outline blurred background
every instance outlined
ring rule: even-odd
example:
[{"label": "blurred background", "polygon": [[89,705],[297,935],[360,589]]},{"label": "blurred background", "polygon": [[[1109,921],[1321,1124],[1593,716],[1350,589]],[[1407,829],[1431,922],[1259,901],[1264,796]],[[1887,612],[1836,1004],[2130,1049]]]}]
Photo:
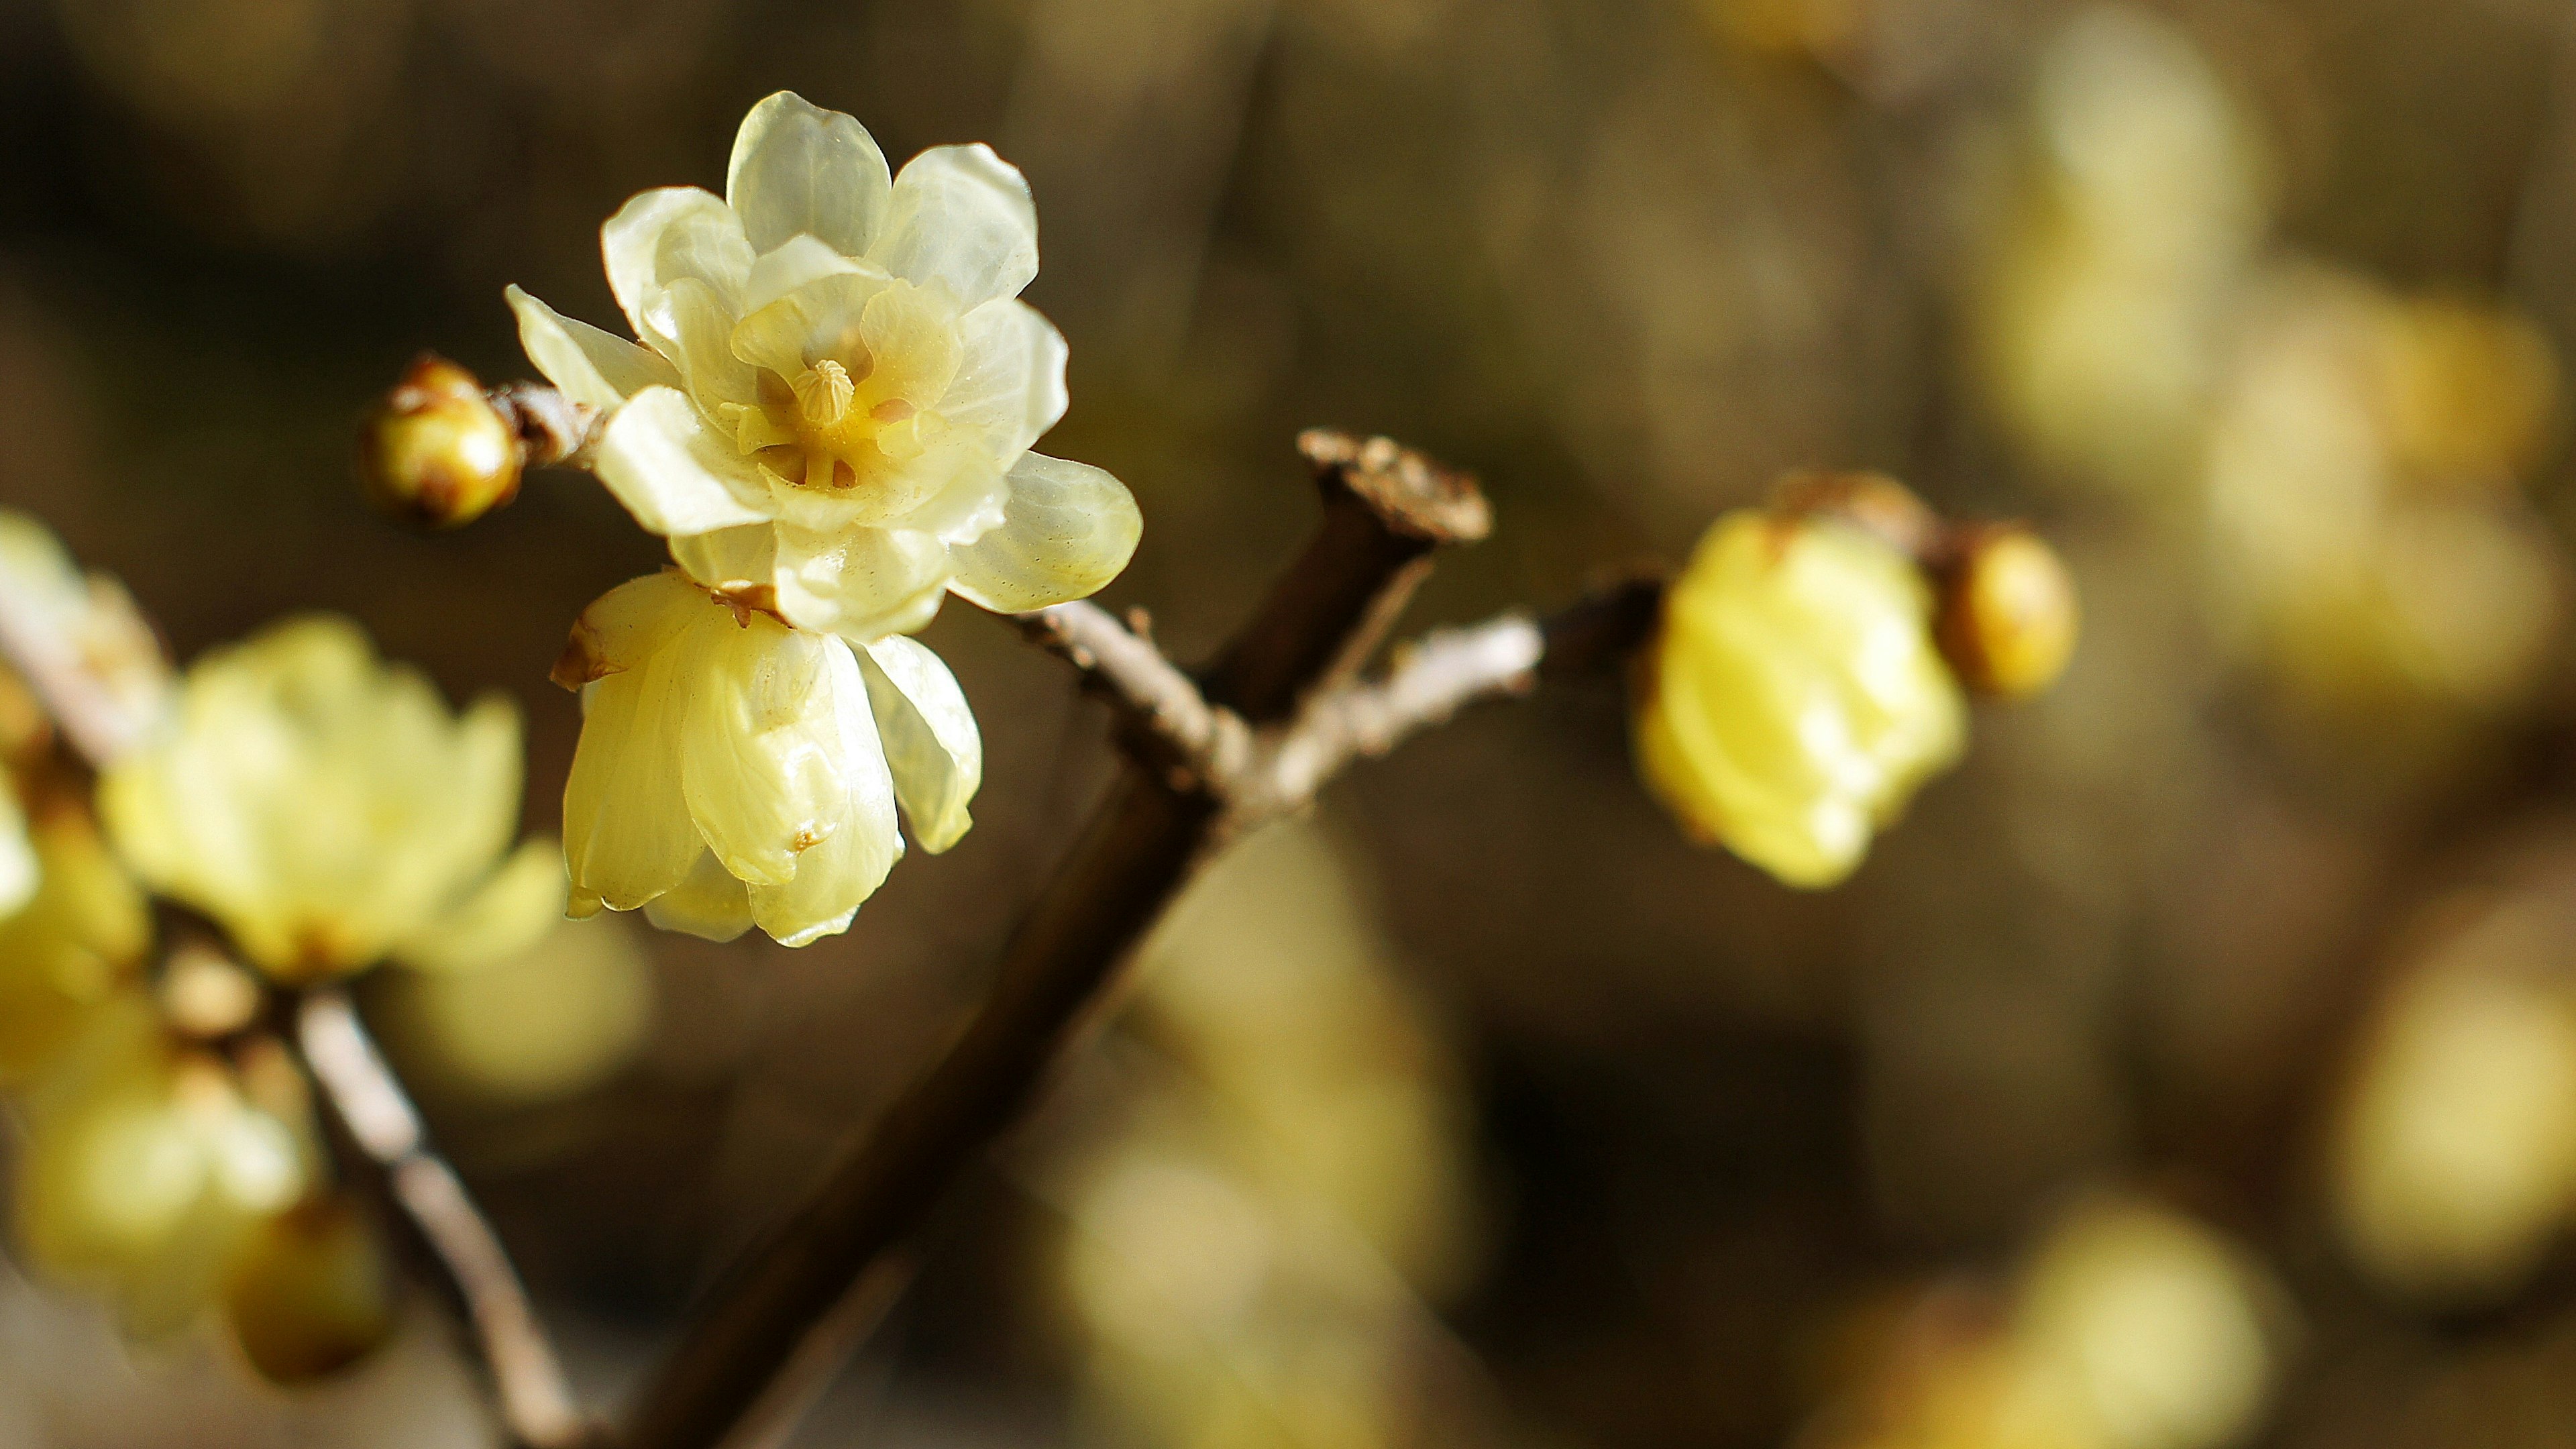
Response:
[{"label": "blurred background", "polygon": [[[1682,839],[1633,783],[1614,681],[1479,711],[1341,783],[1317,815],[1245,844],[1176,913],[1119,1028],[938,1220],[924,1280],[795,1441],[798,1445],[2082,1449],[2565,1444],[2576,1420],[2576,665],[2565,361],[2576,342],[2576,9],[2542,0],[959,0],[0,0],[0,502],[46,517],[86,562],[121,574],[184,658],[286,611],[344,610],[452,695],[515,694],[530,722],[529,828],[552,830],[578,709],[543,677],[579,607],[661,555],[587,477],[535,476],[518,506],[458,536],[415,537],[369,515],[349,479],[355,419],[417,349],[435,346],[496,380],[528,375],[499,294],[508,281],[606,324],[596,225],[636,189],[719,182],[739,115],[778,87],[860,116],[897,162],[927,144],[989,139],[1035,186],[1045,269],[1029,295],[1071,338],[1073,408],[1047,449],[1112,468],[1144,502],[1146,542],[1107,600],[1147,608],[1176,654],[1209,651],[1299,543],[1312,506],[1289,440],[1309,423],[1391,433],[1482,475],[1501,528],[1434,579],[1417,624],[1564,599],[1607,570],[1667,559],[1790,466],[1882,467],[1954,513],[2030,516],[2069,554],[2089,632],[2062,687],[2030,708],[1982,711],[1967,766],[1931,786],[1848,887],[1802,895]],[[951,854],[907,859],[849,934],[796,953],[608,929],[508,973],[370,978],[365,1003],[529,1274],[589,1396],[605,1404],[649,1362],[693,1290],[927,1059],[977,999],[1001,938],[1113,768],[1099,711],[1007,629],[959,604],[933,625],[987,732],[979,827]],[[0,1269],[0,1447],[476,1443],[489,1432],[436,1313],[417,1301],[395,1346],[320,1390],[259,1388],[212,1335],[126,1351],[99,1309]]]}]

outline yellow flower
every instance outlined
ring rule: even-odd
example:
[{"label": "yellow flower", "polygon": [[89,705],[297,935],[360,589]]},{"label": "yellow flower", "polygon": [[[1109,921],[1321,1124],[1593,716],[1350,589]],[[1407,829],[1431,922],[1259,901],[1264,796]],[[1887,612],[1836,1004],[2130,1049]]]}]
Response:
[{"label": "yellow flower", "polygon": [[934,147],[892,176],[875,142],[855,120],[780,92],[755,106],[736,137],[723,200],[698,188],[668,187],[638,195],[602,228],[608,280],[642,346],[561,316],[514,287],[509,294],[530,359],[569,397],[609,414],[586,462],[646,529],[670,539],[673,559],[705,586],[769,599],[787,622],[865,642],[923,627],[947,590],[994,610],[1025,610],[1093,593],[1124,567],[1142,527],[1132,497],[1105,471],[1027,451],[1066,409],[1064,339],[1017,295],[1038,270],[1034,206],[1022,176],[983,145]]},{"label": "yellow flower", "polygon": [[46,1068],[78,1035],[95,1014],[130,985],[152,936],[147,902],[104,845],[88,820],[74,811],[49,812],[34,831],[35,856],[41,864],[41,886],[27,907],[0,923],[0,1084],[17,1085]]},{"label": "yellow flower", "polygon": [[517,827],[521,779],[519,724],[514,706],[494,695],[453,716],[417,671],[380,662],[359,630],[343,619],[312,617],[275,626],[239,645],[208,654],[189,670],[164,730],[108,770],[99,785],[100,814],[119,850],[149,886],[215,917],[251,961],[282,981],[301,983],[352,972],[416,944],[431,950],[454,924],[498,908],[478,894],[487,884],[526,915],[531,931],[551,915],[551,906],[497,866]]},{"label": "yellow flower", "polygon": [[1821,887],[1841,880],[1862,859],[1873,831],[1899,813],[1918,783],[1956,758],[1963,742],[1964,700],[1930,639],[1930,594],[1911,561],[1871,536],[1832,520],[1739,511],[1717,521],[1667,595],[1660,635],[1648,653],[1635,729],[1639,765],[1647,783],[1693,834],[1725,846],[1792,886]]},{"label": "yellow flower", "polygon": [[971,824],[966,807],[981,779],[981,740],[956,680],[928,648],[898,635],[863,644],[797,629],[669,571],[622,585],[584,611],[555,678],[583,692],[585,721],[565,793],[565,846],[576,914],[644,907],[656,925],[725,940],[754,925],[791,947],[845,929],[857,908],[883,880],[903,848],[895,823],[899,800],[925,850],[946,850]]},{"label": "yellow flower", "polygon": [[16,1190],[19,1241],[32,1262],[55,1276],[114,1298],[127,1331],[148,1337],[187,1327],[216,1297],[232,1255],[264,1217],[296,1200],[308,1180],[307,1146],[282,1117],[250,1101],[234,1074],[211,1056],[173,1050],[139,995],[129,994],[84,1037],[70,1062],[47,1078],[29,1100],[21,1179]]}]

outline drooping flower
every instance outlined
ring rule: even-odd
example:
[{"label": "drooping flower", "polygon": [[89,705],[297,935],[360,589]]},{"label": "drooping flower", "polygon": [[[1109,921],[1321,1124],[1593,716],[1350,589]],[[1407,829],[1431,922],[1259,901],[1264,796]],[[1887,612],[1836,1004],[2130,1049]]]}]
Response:
[{"label": "drooping flower", "polygon": [[677,186],[639,194],[602,228],[609,283],[642,346],[562,316],[514,287],[509,294],[530,359],[570,398],[608,413],[586,462],[646,529],[669,538],[673,558],[701,584],[771,603],[786,622],[866,642],[922,628],[949,590],[993,610],[1028,610],[1092,593],[1125,567],[1142,525],[1127,489],[1103,470],[1028,451],[1066,409],[1063,337],[1017,295],[1038,271],[1034,206],[1022,175],[981,144],[928,149],[895,176],[861,124],[783,91],[756,105],[736,137],[724,197]]},{"label": "drooping flower", "polygon": [[968,804],[981,778],[981,738],[955,679],[929,648],[899,634],[864,643],[790,627],[771,614],[709,590],[672,570],[613,589],[583,613],[555,677],[583,692],[584,726],[565,793],[565,847],[576,914],[644,907],[656,925],[725,940],[755,925],[791,947],[843,929],[903,851],[895,816],[899,801],[924,849],[943,851],[969,828]]},{"label": "drooping flower", "polygon": [[101,816],[120,852],[151,888],[212,915],[253,963],[280,980],[299,984],[353,972],[411,947],[452,950],[449,934],[497,911],[514,919],[484,928],[505,939],[541,928],[562,902],[525,889],[525,870],[499,870],[517,826],[522,767],[517,713],[497,695],[452,716],[428,681],[410,668],[382,663],[354,624],[326,616],[286,622],[200,659],[188,672],[162,731],[104,772],[98,793]]},{"label": "drooping flower", "polygon": [[1792,886],[1820,887],[1836,883],[1859,863],[1875,829],[1894,818],[1922,780],[1954,760],[1963,743],[1965,710],[1960,688],[1933,646],[1930,591],[1911,560],[1875,537],[1832,518],[1739,511],[1717,520],[1667,594],[1660,634],[1649,650],[1635,728],[1639,767],[1648,785],[1694,835],[1725,846]]}]

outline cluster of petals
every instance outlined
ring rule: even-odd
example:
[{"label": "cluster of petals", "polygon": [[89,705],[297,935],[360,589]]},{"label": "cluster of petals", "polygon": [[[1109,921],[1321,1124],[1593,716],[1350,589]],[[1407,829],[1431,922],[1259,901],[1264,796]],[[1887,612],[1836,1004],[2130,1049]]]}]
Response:
[{"label": "cluster of petals", "polygon": [[644,908],[657,926],[727,940],[754,925],[791,947],[843,930],[901,855],[897,802],[925,850],[943,851],[965,832],[983,766],[978,728],[953,675],[929,648],[901,634],[862,643],[799,629],[671,570],[624,584],[585,610],[555,677],[582,692],[585,720],[564,800],[573,913]]},{"label": "cluster of petals", "polygon": [[564,394],[607,415],[585,462],[646,529],[669,539],[673,559],[702,585],[755,598],[793,625],[867,642],[923,627],[949,591],[992,610],[1026,610],[1092,593],[1126,565],[1141,525],[1127,490],[1103,470],[1028,451],[1066,410],[1064,339],[1017,295],[1038,271],[1035,212],[1024,178],[981,144],[931,148],[895,174],[859,122],[782,92],[757,104],[738,132],[723,198],[690,186],[641,193],[602,227],[609,284],[640,344],[563,316],[514,287],[509,294],[529,356]]},{"label": "cluster of petals", "polygon": [[1829,518],[1739,511],[1718,520],[1667,593],[1662,627],[1650,651],[1634,732],[1644,780],[1694,835],[1720,844],[1793,886],[1823,887],[1843,879],[1864,856],[1874,830],[1893,819],[1923,780],[1955,760],[1965,740],[1965,699],[1931,639],[1931,594],[1912,561],[1871,534]]},{"label": "cluster of petals", "polygon": [[457,716],[417,671],[381,661],[357,626],[334,616],[290,620],[197,660],[183,679],[159,732],[104,772],[97,797],[101,818],[121,855],[147,885],[216,919],[247,959],[283,982],[310,982],[360,970],[391,954],[450,957],[475,942],[497,951],[531,939],[562,913],[564,882],[548,848],[531,847],[503,865],[518,826],[522,771],[519,719],[508,700],[487,696]]}]

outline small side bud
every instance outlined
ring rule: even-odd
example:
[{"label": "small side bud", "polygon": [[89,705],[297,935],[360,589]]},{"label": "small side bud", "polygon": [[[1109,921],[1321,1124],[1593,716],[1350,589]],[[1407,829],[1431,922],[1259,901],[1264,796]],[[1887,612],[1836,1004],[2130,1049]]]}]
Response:
[{"label": "small side bud", "polygon": [[421,356],[365,424],[360,462],[361,480],[371,501],[388,513],[432,528],[459,527],[512,500],[518,489],[526,452],[518,430],[495,408],[479,381],[464,368],[431,354]]},{"label": "small side bud", "polygon": [[1953,541],[1954,556],[1939,571],[1941,588],[1934,632],[1942,653],[1963,682],[1978,693],[2024,699],[2048,688],[2062,674],[2078,638],[2080,610],[2073,581],[2057,552],[2036,534],[2019,525],[1999,524],[1964,529]]}]

